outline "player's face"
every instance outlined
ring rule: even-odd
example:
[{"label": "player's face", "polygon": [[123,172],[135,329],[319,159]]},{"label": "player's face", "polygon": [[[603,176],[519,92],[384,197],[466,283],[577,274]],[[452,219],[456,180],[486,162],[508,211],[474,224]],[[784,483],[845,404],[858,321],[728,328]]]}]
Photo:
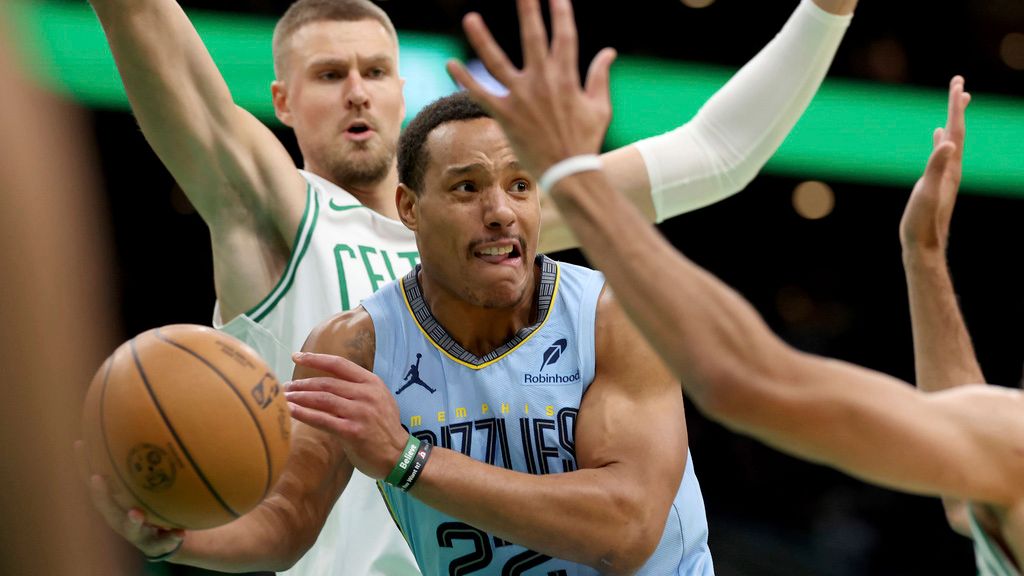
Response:
[{"label": "player's face", "polygon": [[416,201],[416,233],[424,273],[430,281],[470,304],[490,308],[514,307],[531,297],[534,284],[534,255],[538,237],[540,217],[539,197],[533,180],[521,167],[504,134],[496,122],[487,118],[443,124],[432,131],[426,142],[428,166],[424,174],[423,189]]},{"label": "player's face", "polygon": [[383,25],[373,19],[356,21],[320,21],[305,25],[292,35],[287,60],[286,78],[283,85],[284,102],[277,102],[280,119],[293,128],[308,168],[332,179],[338,184],[355,188],[372,186],[387,176],[394,166],[396,144],[405,112],[402,91],[403,82],[398,75],[398,51],[395,41]]}]

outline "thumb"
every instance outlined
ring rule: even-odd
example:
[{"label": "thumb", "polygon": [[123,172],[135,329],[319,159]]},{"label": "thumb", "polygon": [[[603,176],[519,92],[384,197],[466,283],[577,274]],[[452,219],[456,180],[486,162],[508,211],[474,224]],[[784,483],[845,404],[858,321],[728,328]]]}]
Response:
[{"label": "thumb", "polygon": [[617,52],[612,48],[604,48],[596,55],[589,66],[585,86],[585,92],[589,95],[607,101],[610,97],[609,93],[610,73],[610,68],[617,56]]}]

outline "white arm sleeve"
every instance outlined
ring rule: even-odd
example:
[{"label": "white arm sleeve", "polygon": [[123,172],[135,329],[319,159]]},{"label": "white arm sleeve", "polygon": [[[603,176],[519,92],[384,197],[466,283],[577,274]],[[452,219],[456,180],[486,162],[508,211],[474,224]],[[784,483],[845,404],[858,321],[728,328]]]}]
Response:
[{"label": "white arm sleeve", "polygon": [[675,130],[635,143],[646,165],[651,184],[651,192],[658,222],[712,204],[741,190],[751,181],[780,145],[805,110],[824,78],[853,15],[837,16],[824,11],[811,0],[803,0],[780,33],[740,70],[702,107],[694,118]]}]

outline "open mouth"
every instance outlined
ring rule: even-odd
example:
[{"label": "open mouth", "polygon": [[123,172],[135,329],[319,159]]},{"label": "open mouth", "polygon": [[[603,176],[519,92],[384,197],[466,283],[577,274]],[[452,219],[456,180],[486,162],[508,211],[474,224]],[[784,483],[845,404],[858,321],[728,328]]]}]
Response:
[{"label": "open mouth", "polygon": [[521,251],[517,242],[512,242],[499,245],[493,245],[482,248],[475,251],[473,255],[490,263],[500,263],[518,259],[521,255]]},{"label": "open mouth", "polygon": [[361,121],[355,121],[346,128],[346,134],[357,137],[364,137],[368,135],[372,132],[372,128],[368,123]]}]

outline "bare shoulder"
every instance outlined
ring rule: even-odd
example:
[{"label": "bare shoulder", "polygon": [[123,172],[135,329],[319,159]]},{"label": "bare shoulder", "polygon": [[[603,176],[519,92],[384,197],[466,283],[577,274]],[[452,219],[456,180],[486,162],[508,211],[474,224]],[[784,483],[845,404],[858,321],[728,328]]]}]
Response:
[{"label": "bare shoulder", "polygon": [[372,370],[375,351],[375,331],[372,319],[368,312],[360,306],[354,309],[337,314],[329,318],[312,330],[303,347],[303,351],[329,354],[344,357],[358,364],[368,370]]}]

